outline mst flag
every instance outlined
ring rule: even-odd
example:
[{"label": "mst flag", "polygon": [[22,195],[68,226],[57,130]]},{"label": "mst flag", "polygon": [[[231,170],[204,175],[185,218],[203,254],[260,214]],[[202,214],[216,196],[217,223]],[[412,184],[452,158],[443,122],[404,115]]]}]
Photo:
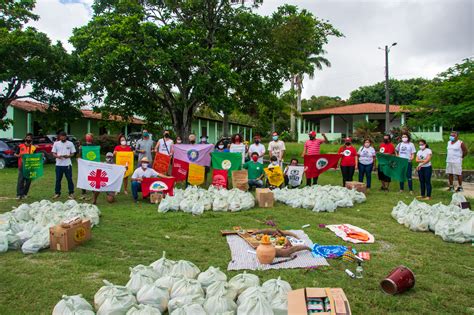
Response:
[{"label": "mst flag", "polygon": [[211,152],[212,166],[213,169],[222,170],[228,170],[228,176],[231,176],[232,170],[240,170],[242,165],[242,157],[241,153],[219,152]]},{"label": "mst flag", "polygon": [[172,175],[178,182],[187,180],[188,171],[189,167],[189,163],[174,158],[173,160]]},{"label": "mst flag", "polygon": [[128,177],[132,175],[134,171],[134,153],[132,152],[124,152],[120,151],[116,153],[116,164],[118,165],[125,166],[127,169],[124,177]]},{"label": "mst flag", "polygon": [[313,178],[318,177],[322,173],[326,171],[331,168],[336,168],[339,160],[342,156],[341,154],[320,154],[316,155],[304,155],[304,166],[307,167],[306,178]]},{"label": "mst flag", "polygon": [[[216,187],[223,188],[227,188],[228,171],[224,170],[213,169],[212,181],[212,185]],[[239,158],[240,160],[240,155]]]},{"label": "mst flag", "polygon": [[270,185],[278,187],[283,184],[284,180],[283,173],[279,165],[274,167],[272,167],[264,168],[264,171],[268,179],[268,181]]},{"label": "mst flag", "polygon": [[205,167],[200,165],[194,164],[189,164],[188,178],[188,182],[190,185],[197,186],[203,184],[205,181]]},{"label": "mst flag", "polygon": [[176,144],[172,147],[174,148],[174,158],[184,161],[188,163],[192,163],[203,166],[210,166],[211,159],[210,154],[214,147],[212,144],[197,144],[193,145],[189,144]]},{"label": "mst flag", "polygon": [[119,192],[122,184],[125,172],[124,166],[98,162],[83,160],[85,159],[78,159],[78,174],[77,187],[82,189],[95,191],[108,192]]},{"label": "mst flag", "polygon": [[402,158],[392,155],[378,153],[376,154],[377,158],[378,164],[382,173],[391,178],[400,182],[405,182],[407,179],[408,159]]},{"label": "mst flag", "polygon": [[141,185],[143,198],[147,197],[150,193],[157,192],[168,194],[173,197],[173,190],[175,179],[174,177],[160,177],[156,178],[143,178]]},{"label": "mst flag", "polygon": [[28,179],[34,180],[39,178],[43,176],[43,157],[42,153],[35,153],[33,154],[26,154],[22,155],[21,160],[22,158],[22,168],[23,176]]},{"label": "mst flag", "polygon": [[81,147],[82,153],[82,159],[91,161],[100,162],[100,146],[83,146]]},{"label": "mst flag", "polygon": [[304,172],[304,167],[302,166],[289,166],[288,169],[287,173],[288,179],[288,184],[293,187],[296,187],[301,185],[302,180]]},{"label": "mst flag", "polygon": [[155,156],[154,162],[153,165],[153,169],[159,173],[163,174],[167,174],[168,172],[171,156],[157,152]]}]

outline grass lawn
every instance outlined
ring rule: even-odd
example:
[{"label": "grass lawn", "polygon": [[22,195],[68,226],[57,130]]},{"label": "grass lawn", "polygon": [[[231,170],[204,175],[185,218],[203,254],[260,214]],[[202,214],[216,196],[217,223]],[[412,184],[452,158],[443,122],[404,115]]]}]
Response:
[{"label": "grass lawn", "polygon": [[[370,251],[372,260],[364,264],[364,278],[355,280],[348,277],[343,271],[347,268],[355,269],[355,265],[336,260],[328,260],[331,266],[310,272],[298,269],[253,272],[263,281],[280,276],[291,283],[293,288],[314,287],[342,287],[346,293],[354,314],[472,314],[474,310],[474,248],[469,244],[446,243],[432,233],[412,232],[397,223],[390,215],[392,207],[400,200],[410,202],[414,196],[398,193],[394,184],[390,193],[378,192],[378,183],[369,194],[367,202],[351,208],[340,208],[334,213],[316,213],[303,209],[294,209],[278,203],[271,209],[254,209],[238,213],[222,213],[208,212],[198,217],[183,213],[157,214],[156,206],[145,203],[133,204],[130,196],[119,194],[117,203],[110,205],[106,203],[103,194],[98,201],[102,213],[100,225],[93,229],[93,240],[69,253],[52,252],[44,250],[34,255],[25,255],[18,251],[10,251],[0,255],[0,314],[49,314],[62,295],[82,294],[91,303],[104,278],[116,284],[125,284],[128,280],[130,266],[150,263],[161,257],[162,251],[167,251],[168,258],[191,260],[203,270],[215,265],[225,271],[230,258],[230,252],[224,238],[220,236],[219,230],[238,225],[244,227],[265,227],[257,221],[272,218],[283,228],[299,229],[303,224],[312,224],[305,231],[314,242],[322,244],[346,244],[329,230],[318,228],[319,223],[331,224],[348,223],[362,227],[375,235],[376,243],[368,245],[355,245],[356,250]],[[393,267],[403,264],[412,269],[416,276],[415,288],[399,296],[388,296],[379,289],[379,283]],[[16,169],[9,168],[0,171],[0,212],[8,211],[19,203],[14,199],[17,173]],[[44,177],[32,184],[29,202],[52,197],[54,187],[54,166],[46,165]],[[450,194],[441,190],[445,182],[435,182],[433,202],[450,202]],[[327,172],[320,177],[320,184],[341,184],[340,172]],[[230,278],[239,272],[226,272]],[[419,189],[415,180],[415,192]]]}]

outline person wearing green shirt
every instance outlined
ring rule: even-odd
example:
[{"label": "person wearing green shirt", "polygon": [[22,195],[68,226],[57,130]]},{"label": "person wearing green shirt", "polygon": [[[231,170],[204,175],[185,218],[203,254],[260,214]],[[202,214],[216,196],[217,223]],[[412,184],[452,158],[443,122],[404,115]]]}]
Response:
[{"label": "person wearing green shirt", "polygon": [[250,188],[256,187],[257,188],[263,188],[263,181],[262,179],[264,174],[263,165],[263,164],[258,162],[259,156],[258,152],[253,152],[251,156],[251,160],[247,162],[243,165],[243,168],[248,170],[248,184]]}]

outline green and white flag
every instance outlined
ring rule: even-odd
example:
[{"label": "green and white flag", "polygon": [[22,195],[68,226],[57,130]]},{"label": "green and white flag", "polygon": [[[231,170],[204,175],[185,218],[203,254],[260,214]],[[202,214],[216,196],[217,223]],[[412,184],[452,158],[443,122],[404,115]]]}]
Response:
[{"label": "green and white flag", "polygon": [[240,153],[220,152],[212,152],[211,154],[212,168],[219,170],[227,170],[229,178],[231,176],[231,172],[235,170],[240,170],[242,165],[242,157]]},{"label": "green and white flag", "polygon": [[82,146],[82,159],[90,161],[100,162],[100,146]]},{"label": "green and white flag", "polygon": [[380,169],[384,174],[392,179],[396,180],[400,182],[404,182],[408,180],[407,179],[408,159],[403,158],[392,155],[387,154],[377,153],[377,158]]},{"label": "green and white flag", "polygon": [[36,153],[34,154],[26,154],[22,155],[22,168],[23,176],[28,179],[34,180],[39,178],[43,176],[43,157],[42,153]]}]

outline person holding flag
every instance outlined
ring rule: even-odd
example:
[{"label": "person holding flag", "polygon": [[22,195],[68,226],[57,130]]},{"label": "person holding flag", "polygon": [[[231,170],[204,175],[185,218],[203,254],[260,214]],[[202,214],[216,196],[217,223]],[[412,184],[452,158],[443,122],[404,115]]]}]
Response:
[{"label": "person holding flag", "polygon": [[[410,194],[413,194],[412,171],[412,161],[416,153],[416,149],[414,145],[411,141],[411,136],[407,133],[402,133],[402,142],[399,143],[395,149],[397,156],[403,158],[408,159],[408,166],[406,175],[408,183]],[[404,181],[400,181],[400,192],[404,192]]]},{"label": "person holding flag", "polygon": [[249,188],[263,188],[263,184],[264,168],[262,163],[258,162],[259,156],[258,152],[253,152],[251,155],[251,160],[247,162],[243,165],[243,168],[248,170],[248,182]]},{"label": "person holding flag", "polygon": [[297,166],[299,162],[297,158],[292,158],[290,164],[286,166],[283,173],[284,173],[284,178],[285,186],[286,186],[291,189],[296,188],[300,186],[303,173],[306,169],[306,168]]},{"label": "person holding flag", "polygon": [[161,176],[166,176],[155,171],[153,168],[149,167],[150,161],[147,157],[143,157],[139,162],[140,166],[136,169],[132,175],[131,180],[132,184],[131,185],[132,195],[135,203],[139,202],[138,201],[138,192],[141,192],[142,189],[141,184],[144,178],[155,178]]},{"label": "person holding flag", "polygon": [[352,140],[349,136],[344,139],[344,145],[339,148],[338,153],[342,155],[342,158],[340,163],[340,167],[342,175],[343,181],[343,186],[344,188],[347,181],[352,181],[354,173],[357,168],[358,158],[356,149],[352,145]]},{"label": "person holding flag", "polygon": [[268,146],[268,150],[270,155],[270,157],[275,156],[276,156],[277,159],[280,166],[282,167],[283,160],[285,151],[286,150],[285,143],[281,140],[279,140],[279,137],[277,132],[273,132],[272,137],[272,142],[271,140]]},{"label": "person holding flag", "polygon": [[231,143],[229,146],[229,151],[233,153],[241,153],[242,157],[242,164],[244,164],[247,150],[247,148],[246,144],[242,143],[242,139],[241,135],[237,133],[238,134],[234,134],[231,138]]},{"label": "person holding flag", "polygon": [[228,148],[225,147],[225,144],[223,139],[222,139],[218,141],[215,146],[214,152],[230,152]]},{"label": "person holding flag", "polygon": [[[385,134],[383,138],[383,142],[380,144],[379,149],[379,153],[384,154],[390,155],[394,155],[395,153],[395,148],[393,144],[391,142],[391,137],[389,134]],[[388,192],[389,190],[389,185],[391,181],[391,178],[383,173],[380,165],[379,163],[378,170],[378,177],[381,182],[381,190],[384,191]]]},{"label": "person holding flag", "polygon": [[[83,156],[83,147],[94,146],[93,139],[93,134],[91,133],[87,133],[85,136],[85,142],[80,144],[79,148],[78,149],[78,158],[82,158]],[[90,199],[87,197],[87,190],[83,189],[81,191],[81,197],[78,199],[82,200],[86,200]]]},{"label": "person holding flag", "polygon": [[[119,144],[114,148],[114,153],[113,151],[114,156],[116,156],[118,152],[132,152],[132,150],[131,148],[127,143],[125,136],[123,134],[119,136],[118,140]],[[124,194],[128,195],[128,176],[126,177],[124,177],[123,182],[124,190]],[[128,168],[128,166],[125,167]]]},{"label": "person holding flag", "polygon": [[155,147],[155,152],[167,155],[169,156],[173,154],[173,147],[174,143],[170,136],[169,131],[165,130],[161,139],[159,139]]},{"label": "person holding flag", "polygon": [[[108,203],[112,203],[115,202],[115,192],[111,191],[107,191],[106,194],[106,199]],[[106,155],[105,159],[105,163],[110,164],[114,164],[114,156],[112,152],[108,152]],[[100,193],[99,191],[94,191],[93,193],[93,197],[92,204],[96,205],[98,197]]]},{"label": "person holding flag", "polygon": [[69,199],[74,199],[74,185],[72,177],[72,166],[71,157],[73,157],[76,152],[76,150],[73,143],[67,140],[67,136],[66,132],[62,131],[59,134],[59,141],[56,141],[53,145],[52,151],[53,155],[56,159],[56,173],[55,194],[52,199],[59,199],[61,192],[61,183],[63,175],[67,178],[69,194]]},{"label": "person holding flag", "polygon": [[17,193],[17,200],[26,199],[28,194],[31,183],[31,179],[24,177],[22,165],[22,156],[26,154],[33,154],[37,148],[33,144],[32,146],[33,134],[31,133],[27,133],[24,139],[24,143],[20,144],[16,149],[15,155],[18,159],[18,170]]},{"label": "person holding flag", "polygon": [[[318,139],[316,137],[317,133],[314,131],[310,131],[308,135],[310,139],[306,141],[304,145],[304,149],[302,153],[301,157],[305,158],[305,155],[319,155],[320,153],[320,148],[321,144],[329,142],[325,134],[325,133],[320,134],[323,136],[324,140]],[[308,174],[305,175],[307,175],[306,184],[308,186],[316,185],[318,181],[318,176],[312,177],[313,178],[308,178]]]}]

